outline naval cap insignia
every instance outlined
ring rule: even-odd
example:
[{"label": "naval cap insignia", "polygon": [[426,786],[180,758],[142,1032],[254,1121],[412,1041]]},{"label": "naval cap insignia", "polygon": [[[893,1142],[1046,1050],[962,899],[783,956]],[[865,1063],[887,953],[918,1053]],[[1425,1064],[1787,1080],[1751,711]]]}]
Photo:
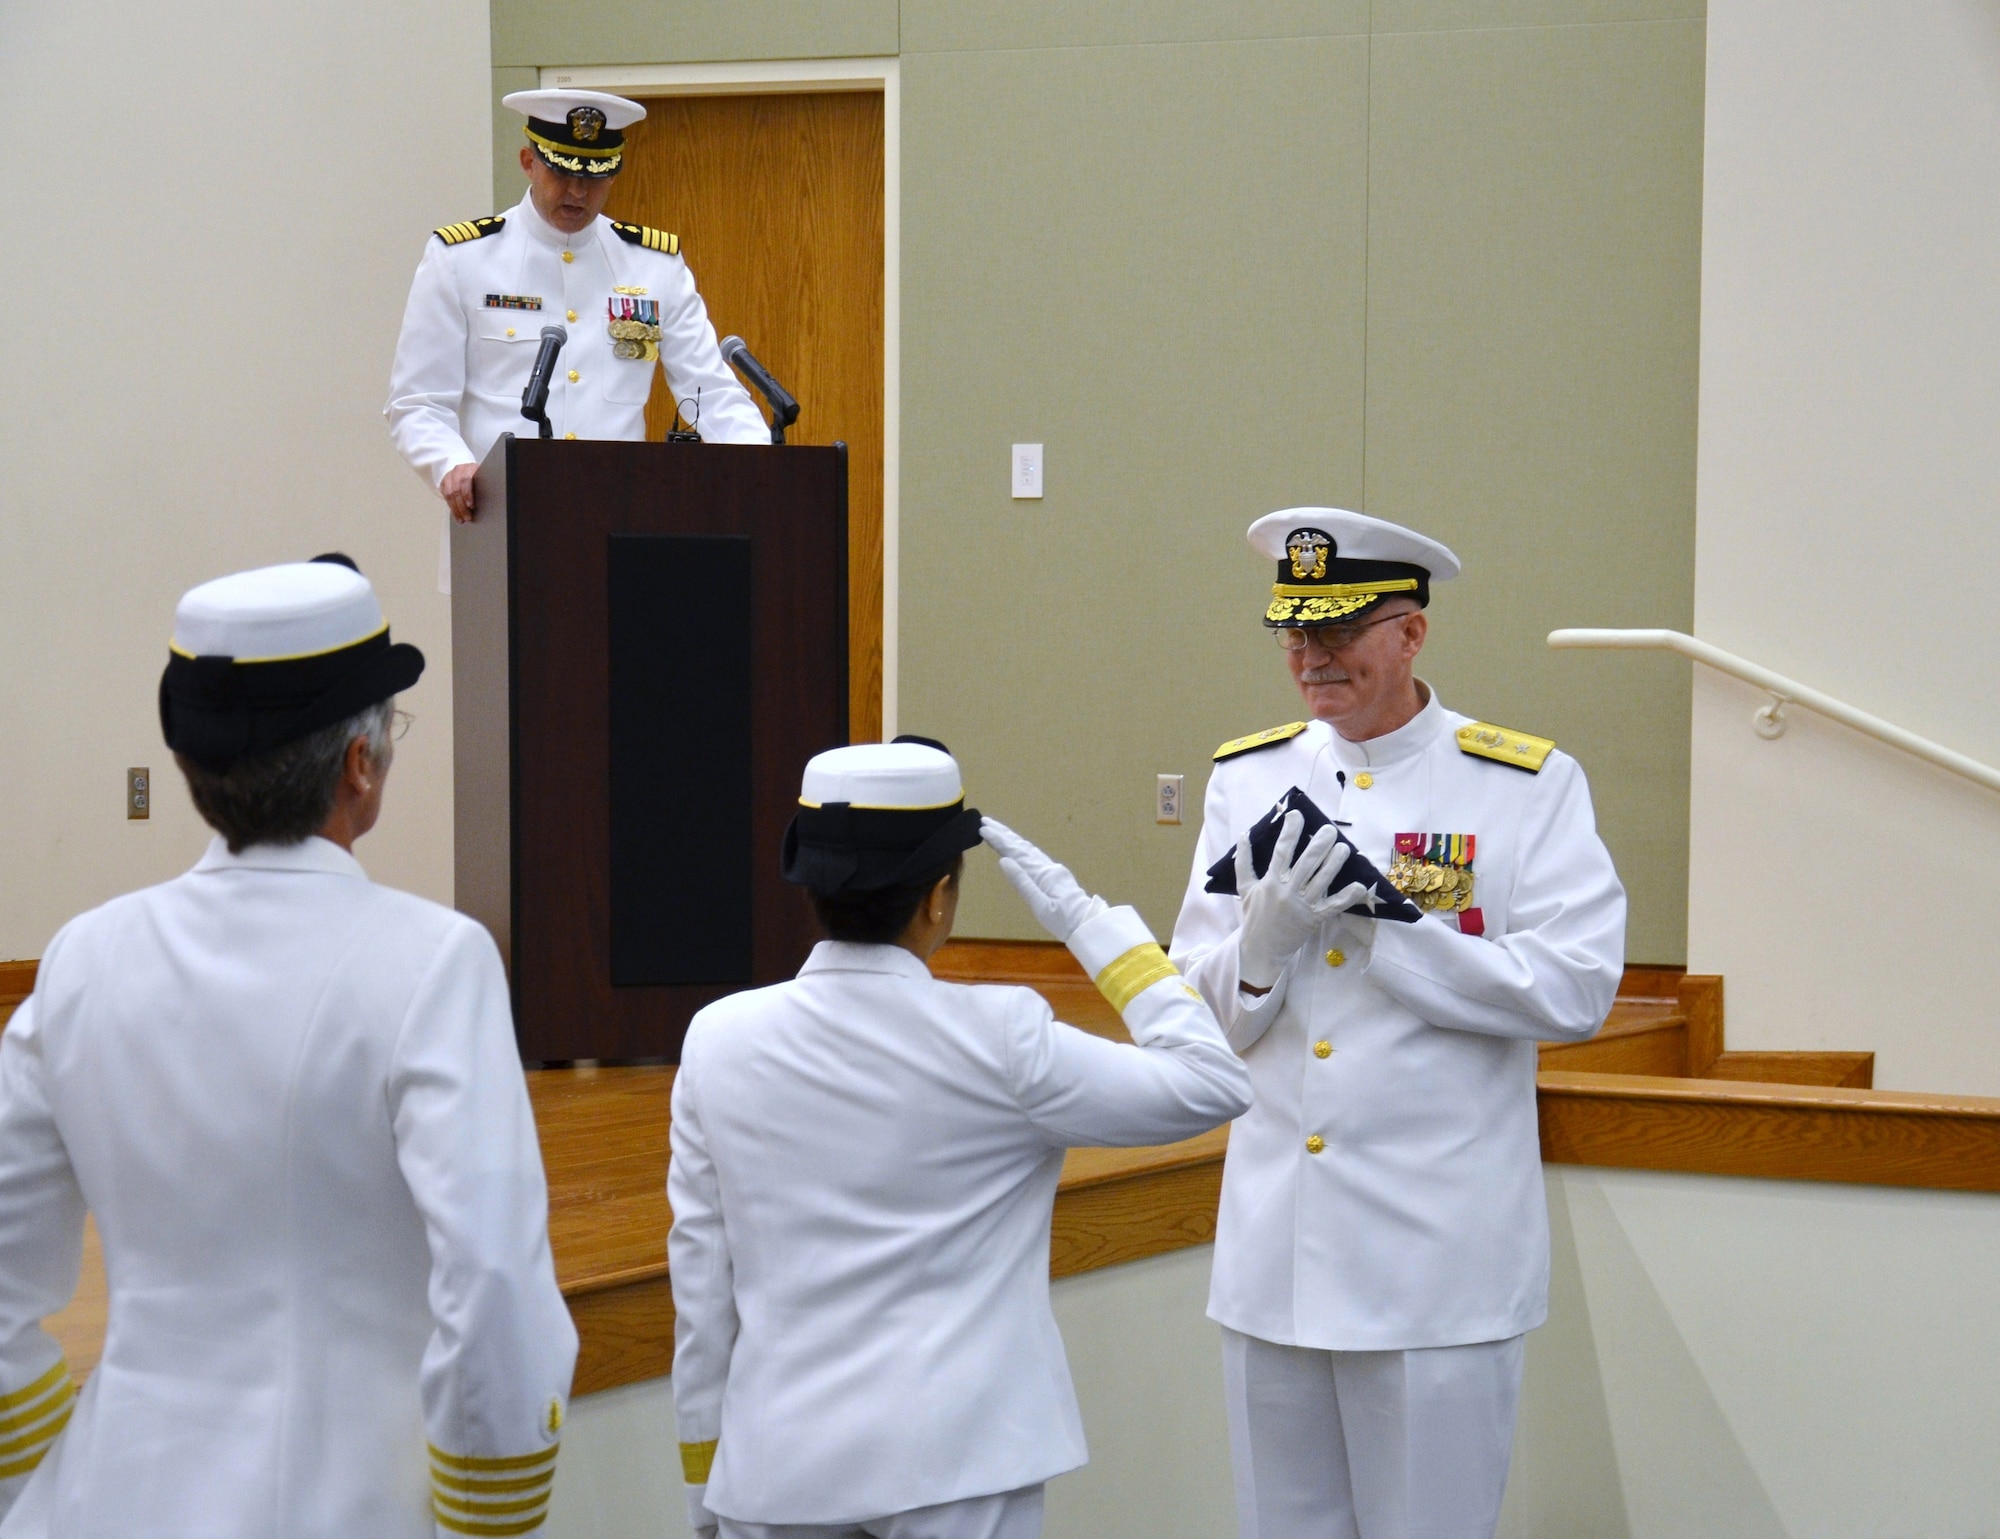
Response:
[{"label": "naval cap insignia", "polygon": [[574,140],[579,143],[595,143],[607,122],[604,112],[594,106],[584,105],[573,109],[568,113],[567,121]]},{"label": "naval cap insignia", "polygon": [[1316,528],[1301,528],[1292,531],[1287,537],[1286,544],[1292,575],[1295,579],[1321,579],[1326,575],[1328,557],[1334,550],[1333,541],[1327,533]]}]

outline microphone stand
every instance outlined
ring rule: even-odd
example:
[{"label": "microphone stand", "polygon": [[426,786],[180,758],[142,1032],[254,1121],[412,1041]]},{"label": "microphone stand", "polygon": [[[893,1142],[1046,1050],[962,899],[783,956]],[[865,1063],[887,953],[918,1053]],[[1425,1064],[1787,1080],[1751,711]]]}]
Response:
[{"label": "microphone stand", "polygon": [[785,444],[785,429],[797,420],[800,410],[799,403],[750,352],[740,336],[732,335],[720,341],[719,348],[723,358],[741,372],[764,398],[770,407],[772,416],[772,444]]},{"label": "microphone stand", "polygon": [[546,405],[556,358],[567,339],[567,330],[558,324],[542,328],[540,348],[522,399],[522,415],[538,424],[538,437],[545,440],[553,437],[552,427],[547,418]]}]

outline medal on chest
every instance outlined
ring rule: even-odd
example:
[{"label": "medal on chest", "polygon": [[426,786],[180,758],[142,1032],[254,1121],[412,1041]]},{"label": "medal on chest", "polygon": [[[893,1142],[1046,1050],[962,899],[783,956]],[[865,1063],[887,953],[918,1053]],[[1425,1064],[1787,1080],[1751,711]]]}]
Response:
[{"label": "medal on chest", "polygon": [[658,301],[622,295],[615,295],[608,300],[608,330],[614,344],[614,357],[652,362],[659,358],[658,346],[661,336]]},{"label": "medal on chest", "polygon": [[1477,840],[1472,834],[1410,833],[1394,835],[1394,853],[1387,875],[1390,884],[1426,911],[1467,913],[1472,910],[1475,882],[1473,867]]}]

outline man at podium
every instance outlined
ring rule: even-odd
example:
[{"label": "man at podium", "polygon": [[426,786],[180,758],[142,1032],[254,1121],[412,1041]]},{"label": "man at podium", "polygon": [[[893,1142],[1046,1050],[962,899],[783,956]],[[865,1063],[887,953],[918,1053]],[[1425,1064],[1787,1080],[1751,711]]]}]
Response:
[{"label": "man at podium", "polygon": [[398,343],[385,415],[397,450],[436,488],[456,520],[473,518],[475,468],[503,431],[524,431],[523,400],[547,327],[566,331],[550,380],[546,412],[554,437],[643,440],[644,408],[661,365],[683,414],[707,442],[766,444],[772,440],[763,416],[720,355],[716,335],[674,234],[605,218],[602,210],[622,162],[625,129],[646,116],[641,104],[601,92],[537,90],[509,94],[503,103],[528,118],[520,160],[530,188],[515,209],[436,229],[417,268]]}]

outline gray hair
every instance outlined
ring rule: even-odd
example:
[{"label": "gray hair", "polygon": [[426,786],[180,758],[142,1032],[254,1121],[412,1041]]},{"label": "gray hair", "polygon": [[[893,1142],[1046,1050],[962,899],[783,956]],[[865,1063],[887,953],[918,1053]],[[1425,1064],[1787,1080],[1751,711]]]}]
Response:
[{"label": "gray hair", "polygon": [[215,774],[180,754],[174,756],[188,783],[193,802],[204,820],[224,837],[232,854],[254,844],[296,845],[320,830],[332,814],[349,744],[356,738],[366,738],[370,760],[378,772],[386,772],[393,758],[392,727],[394,697],[369,706],[348,719],[236,763],[226,774]]}]

